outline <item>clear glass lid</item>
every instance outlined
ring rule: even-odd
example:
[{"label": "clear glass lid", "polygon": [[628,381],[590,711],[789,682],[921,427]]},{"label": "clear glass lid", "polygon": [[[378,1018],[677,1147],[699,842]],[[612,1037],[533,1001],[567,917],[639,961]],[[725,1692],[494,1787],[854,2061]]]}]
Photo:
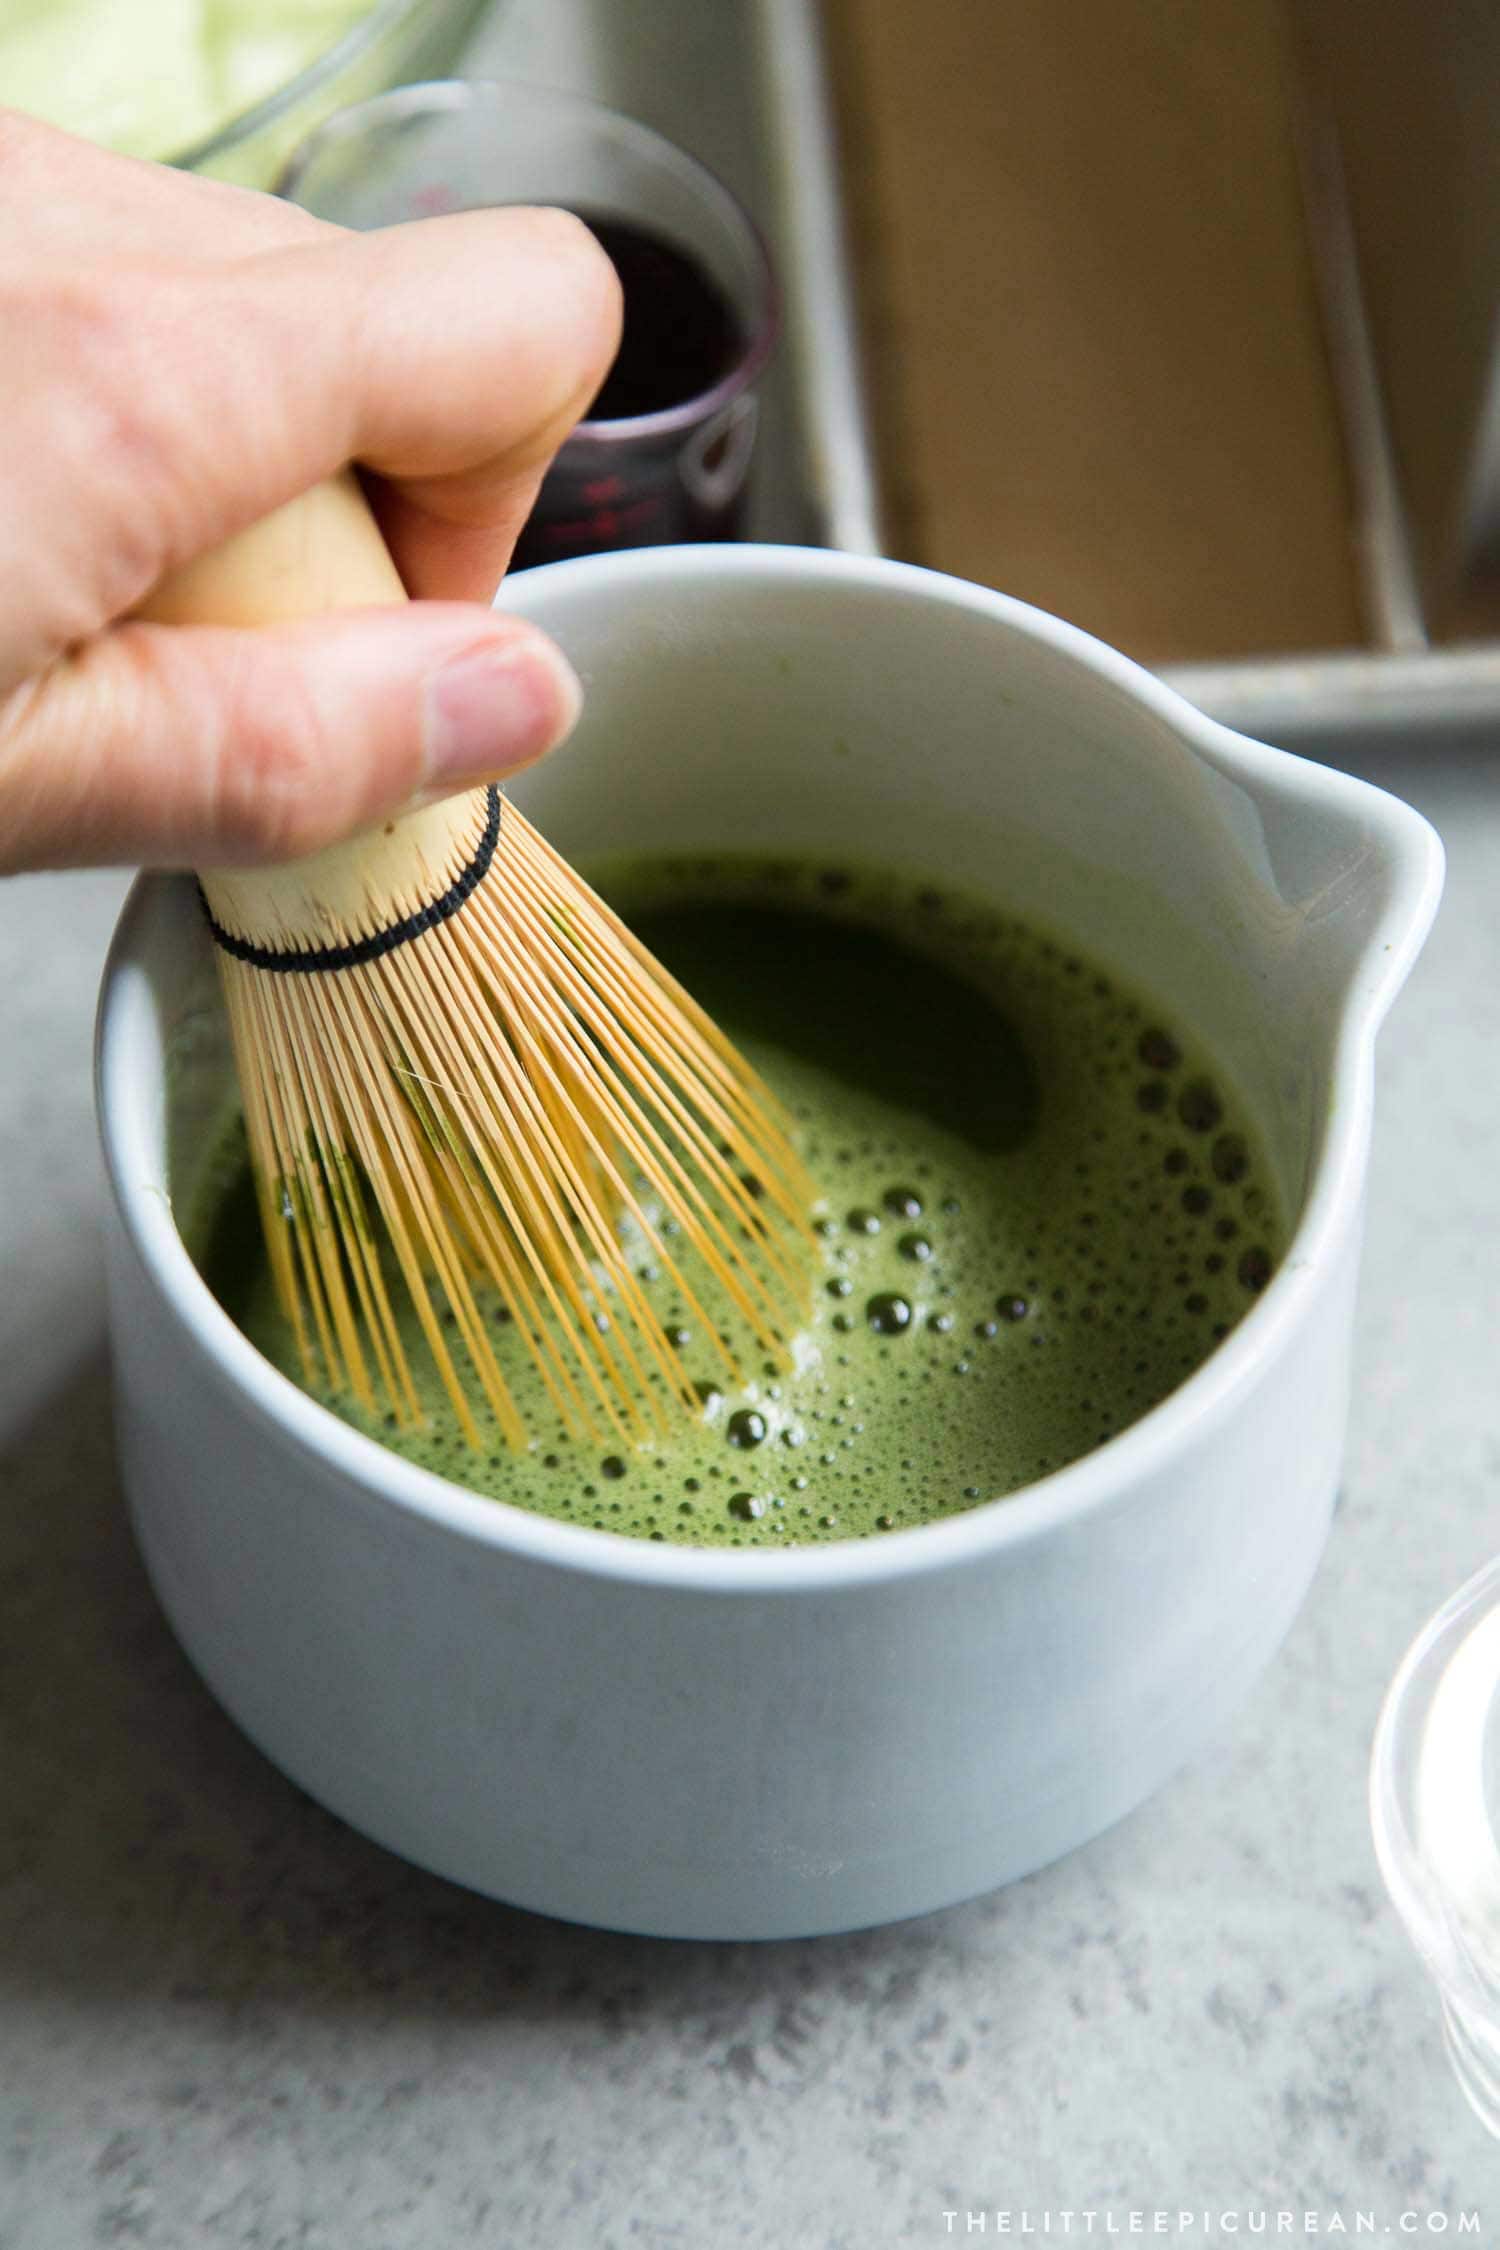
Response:
[{"label": "clear glass lid", "polygon": [[1393,1901],[1440,1991],[1450,2054],[1464,2092],[1488,2129],[1500,2136],[1500,1563],[1498,1558],[1457,1591],[1425,1625],[1403,1659],[1383,1705],[1372,1751],[1369,1799],[1376,1852]]}]

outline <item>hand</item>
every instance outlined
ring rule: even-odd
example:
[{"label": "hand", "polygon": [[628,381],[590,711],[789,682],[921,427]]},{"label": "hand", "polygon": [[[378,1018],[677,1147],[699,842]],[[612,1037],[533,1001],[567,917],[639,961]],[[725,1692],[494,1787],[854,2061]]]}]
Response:
[{"label": "hand", "polygon": [[[562,212],[475,212],[362,235],[331,227],[277,200],[106,153],[0,110],[0,334],[7,340],[0,485],[0,870],[93,862],[230,865],[299,857],[418,798],[513,773],[560,740],[575,718],[580,690],[564,659],[537,630],[487,609],[552,454],[597,391],[619,341],[619,291],[613,269],[583,225]],[[355,459],[413,603],[254,632],[131,622],[129,613],[168,572]]]}]

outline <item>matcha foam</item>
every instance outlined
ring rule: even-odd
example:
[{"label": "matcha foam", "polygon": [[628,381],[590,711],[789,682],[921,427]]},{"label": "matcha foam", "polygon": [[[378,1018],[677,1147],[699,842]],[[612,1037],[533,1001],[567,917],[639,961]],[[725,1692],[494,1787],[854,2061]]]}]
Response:
[{"label": "matcha foam", "polygon": [[[824,1192],[810,1314],[787,1367],[754,1356],[732,1390],[642,1241],[637,1265],[704,1401],[702,1419],[649,1450],[586,1447],[564,1436],[516,1338],[496,1327],[497,1350],[535,1439],[526,1453],[471,1451],[446,1406],[412,1318],[406,1339],[430,1420],[409,1433],[314,1388],[324,1404],[417,1463],[493,1497],[569,1522],[655,1540],[761,1548],[844,1539],[930,1522],[1015,1491],[1097,1447],[1156,1405],[1201,1364],[1266,1284],[1284,1236],[1256,1135],[1225,1079],[1183,1029],[1059,937],[974,901],[884,872],[728,858],[599,862],[587,875],[735,1040],[792,1112],[806,1164]],[[260,1252],[241,1136],[227,1142],[193,1235],[207,1277],[252,1341],[294,1381],[301,1373]],[[712,1318],[734,1324],[704,1289]]]}]

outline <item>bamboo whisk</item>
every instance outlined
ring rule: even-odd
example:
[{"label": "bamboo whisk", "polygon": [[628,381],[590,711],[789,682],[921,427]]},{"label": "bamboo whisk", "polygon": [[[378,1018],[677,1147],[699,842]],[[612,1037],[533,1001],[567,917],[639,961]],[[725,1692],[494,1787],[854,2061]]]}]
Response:
[{"label": "bamboo whisk", "polygon": [[[216,942],[270,1267],[308,1374],[409,1426],[422,1416],[391,1293],[408,1292],[439,1377],[470,1444],[481,1444],[480,1399],[512,1446],[528,1441],[482,1303],[492,1289],[566,1428],[581,1437],[646,1441],[700,1401],[632,1266],[620,1225],[627,1214],[700,1335],[716,1344],[727,1378],[738,1379],[733,1350],[704,1310],[687,1267],[711,1276],[760,1346],[779,1354],[807,1306],[811,1188],[774,1100],[705,1015],[497,789],[480,789],[384,824],[348,844],[277,869],[205,873],[201,887]],[[406,596],[354,478],[346,476],[301,498],[167,582],[145,607],[159,620],[251,624]]]}]

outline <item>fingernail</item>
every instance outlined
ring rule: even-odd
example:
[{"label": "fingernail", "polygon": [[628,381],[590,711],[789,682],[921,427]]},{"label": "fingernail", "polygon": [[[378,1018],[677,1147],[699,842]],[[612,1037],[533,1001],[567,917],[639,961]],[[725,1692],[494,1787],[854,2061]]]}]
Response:
[{"label": "fingernail", "polygon": [[538,758],[569,734],[581,709],[582,691],[575,673],[560,652],[544,641],[529,639],[519,643],[479,648],[449,661],[430,677],[425,691],[428,782],[444,789],[500,778]]}]

